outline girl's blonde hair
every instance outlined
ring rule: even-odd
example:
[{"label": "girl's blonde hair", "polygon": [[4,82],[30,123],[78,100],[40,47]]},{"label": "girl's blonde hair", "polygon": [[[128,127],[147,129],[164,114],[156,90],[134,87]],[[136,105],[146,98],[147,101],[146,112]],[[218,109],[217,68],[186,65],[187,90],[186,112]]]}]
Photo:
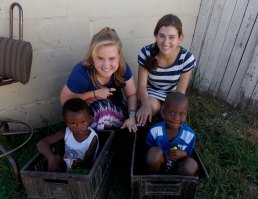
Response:
[{"label": "girl's blonde hair", "polygon": [[118,50],[119,58],[119,66],[117,70],[115,71],[114,76],[115,85],[120,86],[124,85],[125,81],[124,79],[124,75],[126,68],[125,58],[124,57],[122,51],[122,43],[119,37],[114,29],[107,27],[105,27],[93,36],[89,49],[83,62],[84,66],[92,69],[90,75],[90,77],[95,87],[101,87],[97,79],[97,71],[94,66],[93,57],[93,56],[96,52],[96,51],[99,47],[104,46],[116,45]]}]

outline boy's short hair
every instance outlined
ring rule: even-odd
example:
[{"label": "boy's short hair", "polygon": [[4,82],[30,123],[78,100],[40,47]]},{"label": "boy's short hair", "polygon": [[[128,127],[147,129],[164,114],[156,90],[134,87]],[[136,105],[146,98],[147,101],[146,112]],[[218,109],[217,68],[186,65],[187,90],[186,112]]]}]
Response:
[{"label": "boy's short hair", "polygon": [[64,119],[67,112],[78,112],[82,110],[86,110],[89,114],[90,112],[90,110],[88,104],[83,100],[79,98],[71,98],[73,99],[68,99],[64,104],[62,108],[62,114]]},{"label": "boy's short hair", "polygon": [[188,97],[182,93],[177,91],[173,92],[170,93],[170,94],[166,96],[165,101],[165,103],[169,101],[173,101],[173,103],[177,103],[175,104],[181,103],[186,101],[188,105]]}]

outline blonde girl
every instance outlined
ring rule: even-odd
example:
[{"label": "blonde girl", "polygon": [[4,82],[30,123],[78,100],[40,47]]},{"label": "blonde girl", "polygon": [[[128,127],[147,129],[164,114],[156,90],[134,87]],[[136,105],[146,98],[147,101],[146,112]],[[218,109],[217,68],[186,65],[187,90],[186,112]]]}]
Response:
[{"label": "blonde girl", "polygon": [[[105,27],[93,36],[89,49],[84,60],[76,65],[73,69],[64,87],[61,92],[60,98],[62,105],[67,100],[71,98],[80,98],[86,101],[90,106],[90,112],[92,120],[90,126],[95,129],[113,129],[119,127],[124,128],[128,128],[130,132],[137,130],[136,121],[135,117],[137,100],[136,95],[136,88],[130,67],[125,61],[122,51],[122,44],[120,39],[115,30],[109,27]],[[123,96],[127,97],[125,102]]]}]

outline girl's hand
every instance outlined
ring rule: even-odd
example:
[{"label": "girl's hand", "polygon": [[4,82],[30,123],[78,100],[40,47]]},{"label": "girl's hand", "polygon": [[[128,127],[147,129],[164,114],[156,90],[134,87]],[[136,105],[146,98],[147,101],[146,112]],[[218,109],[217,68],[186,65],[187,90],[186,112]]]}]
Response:
[{"label": "girl's hand", "polygon": [[106,99],[110,96],[114,94],[112,93],[117,90],[114,88],[100,88],[102,89],[98,89],[94,91],[96,96],[97,97],[101,98]]},{"label": "girl's hand", "polygon": [[153,121],[152,120],[152,110],[150,104],[149,106],[149,102],[148,104],[142,105],[137,112],[136,116],[137,122],[139,126],[144,126],[146,123],[149,118],[149,122]]},{"label": "girl's hand", "polygon": [[129,132],[136,132],[137,130],[137,125],[135,119],[135,117],[129,117],[129,118],[125,120],[121,128],[124,129],[124,128],[128,128]]},{"label": "girl's hand", "polygon": [[185,157],[187,157],[187,153],[184,151],[180,149],[175,149],[177,150],[171,149],[170,149],[168,153],[167,158],[168,159],[176,161]]}]

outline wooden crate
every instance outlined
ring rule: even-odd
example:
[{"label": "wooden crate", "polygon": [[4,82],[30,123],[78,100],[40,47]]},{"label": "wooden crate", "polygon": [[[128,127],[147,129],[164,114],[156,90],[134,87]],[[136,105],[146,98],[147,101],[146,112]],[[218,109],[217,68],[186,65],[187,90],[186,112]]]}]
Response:
[{"label": "wooden crate", "polygon": [[[112,131],[101,131],[96,133],[98,133],[100,145],[99,148],[99,153],[93,165],[88,174],[74,174],[68,173],[46,172],[47,162],[45,158],[40,154],[35,155],[21,170],[20,172],[23,184],[25,188],[28,198],[56,198],[87,199],[100,199],[104,198],[105,186],[107,183],[109,175],[111,168],[111,162],[113,157],[112,140],[113,142],[114,132]],[[64,146],[62,144],[56,145],[54,148],[60,153],[63,151],[60,146]]]},{"label": "wooden crate", "polygon": [[149,175],[146,171],[145,165],[146,151],[145,143],[146,137],[148,133],[149,127],[144,127],[140,128],[135,136],[133,150],[131,168],[131,188],[132,190],[131,195],[131,199],[190,199],[194,198],[195,193],[198,182],[200,177],[208,177],[208,174],[196,150],[194,148],[193,157],[197,162],[199,167],[199,176],[185,176],[164,174],[156,175]]}]

